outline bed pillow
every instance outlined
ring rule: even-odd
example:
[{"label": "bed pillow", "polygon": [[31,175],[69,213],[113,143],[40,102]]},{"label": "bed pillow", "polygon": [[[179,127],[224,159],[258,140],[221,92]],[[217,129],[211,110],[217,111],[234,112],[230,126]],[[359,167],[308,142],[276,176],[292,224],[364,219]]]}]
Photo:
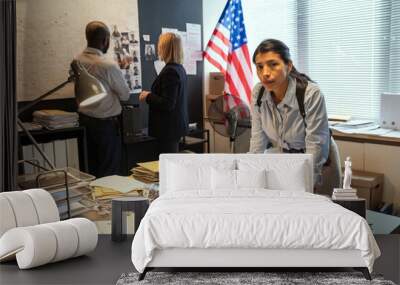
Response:
[{"label": "bed pillow", "polygon": [[236,175],[237,187],[240,188],[267,188],[267,171],[264,169],[260,170],[236,170]]},{"label": "bed pillow", "polygon": [[168,189],[172,191],[181,191],[197,189],[204,189],[210,187],[209,179],[205,178],[210,175],[211,168],[206,166],[200,167],[188,167],[184,165],[175,163],[168,163]]},{"label": "bed pillow", "polygon": [[212,182],[211,190],[228,190],[232,191],[237,190],[243,188],[267,188],[267,183],[266,170],[234,170],[218,169],[212,168],[211,172]]},{"label": "bed pillow", "polygon": [[192,162],[187,160],[183,161],[176,160],[178,161],[169,161],[167,165],[167,171],[168,175],[167,180],[167,187],[168,191],[202,190],[210,190],[212,186],[211,183],[212,169],[218,169],[227,170],[235,168],[235,161],[211,161],[208,163],[199,163],[199,161]]},{"label": "bed pillow", "polygon": [[233,191],[231,190],[236,190],[237,186],[236,179],[236,170],[228,169],[217,169],[213,167],[211,171],[211,189],[215,191],[216,190],[228,190]]},{"label": "bed pillow", "polygon": [[254,171],[262,169],[266,170],[266,174],[267,188],[273,190],[305,191],[310,183],[307,178],[309,174],[304,160],[290,159],[269,160],[257,159],[239,159],[237,163],[239,170],[250,170]]},{"label": "bed pillow", "polygon": [[271,189],[282,190],[297,191],[301,191],[306,192],[308,183],[307,184],[306,177],[307,177],[305,171],[304,163],[305,162],[293,165],[290,169],[285,170],[279,169],[272,169],[268,170],[267,174],[268,188]]}]

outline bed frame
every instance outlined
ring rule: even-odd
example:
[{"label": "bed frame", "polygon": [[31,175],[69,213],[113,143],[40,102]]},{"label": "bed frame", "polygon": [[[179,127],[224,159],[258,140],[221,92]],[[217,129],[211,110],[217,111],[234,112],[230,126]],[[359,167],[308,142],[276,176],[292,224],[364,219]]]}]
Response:
[{"label": "bed frame", "polygon": [[139,280],[143,280],[147,272],[157,268],[230,268],[241,271],[257,268],[328,268],[348,267],[362,272],[367,281],[372,279],[359,250],[337,250],[315,249],[239,249],[235,248],[229,249],[214,249],[172,248],[170,249],[156,250],[152,260],[145,269],[139,276]]},{"label": "bed frame", "polygon": [[[238,271],[244,271],[256,268],[332,268],[342,268],[346,267],[361,271],[367,280],[371,280],[371,276],[359,250],[341,250],[319,249],[279,249],[217,248],[198,249],[192,248],[170,248],[155,250],[153,258],[149,263],[143,272],[139,276],[139,280],[143,280],[147,272],[156,268],[231,268]],[[291,158],[304,159],[309,174],[307,192],[313,192],[313,185],[312,181],[313,169],[313,165],[312,156],[308,154],[269,154],[269,159],[280,159]],[[185,154],[185,159],[192,160],[201,160],[206,161],[215,157],[223,158],[225,160],[232,159],[255,157],[255,154]],[[163,187],[168,179],[166,168],[168,160],[182,159],[182,154],[162,154],[160,157],[160,196],[167,190]]]}]

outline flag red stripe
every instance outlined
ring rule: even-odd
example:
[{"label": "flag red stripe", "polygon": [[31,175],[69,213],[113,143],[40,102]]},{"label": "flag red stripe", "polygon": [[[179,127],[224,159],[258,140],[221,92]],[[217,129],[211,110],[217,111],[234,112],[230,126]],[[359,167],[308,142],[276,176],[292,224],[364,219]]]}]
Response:
[{"label": "flag red stripe", "polygon": [[244,73],[243,66],[243,62],[240,62],[235,52],[232,55],[232,61],[234,68],[235,68],[238,75],[245,90],[247,97],[250,97],[248,96],[251,92],[251,86],[249,86],[249,82],[246,80],[246,76]]},{"label": "flag red stripe", "polygon": [[208,45],[207,46],[214,50],[217,54],[219,54],[226,62],[227,60],[227,54],[219,47],[212,41],[209,41]]},{"label": "flag red stripe", "polygon": [[203,56],[212,64],[221,72],[225,74],[226,72],[226,70],[222,67],[220,63],[215,60],[211,57],[210,56],[206,51]]},{"label": "flag red stripe", "polygon": [[242,48],[245,59],[247,64],[249,68],[249,70],[251,70],[251,66],[250,57],[247,44],[245,44],[240,48]]},{"label": "flag red stripe", "polygon": [[239,94],[237,90],[236,86],[233,81],[229,72],[226,72],[225,75],[226,81],[228,84],[230,94],[234,96],[235,99],[237,95],[238,97],[239,95]]},{"label": "flag red stripe", "polygon": [[225,45],[229,47],[231,45],[229,39],[224,36],[222,32],[221,32],[217,29],[215,29],[213,33],[213,35],[219,38]]}]

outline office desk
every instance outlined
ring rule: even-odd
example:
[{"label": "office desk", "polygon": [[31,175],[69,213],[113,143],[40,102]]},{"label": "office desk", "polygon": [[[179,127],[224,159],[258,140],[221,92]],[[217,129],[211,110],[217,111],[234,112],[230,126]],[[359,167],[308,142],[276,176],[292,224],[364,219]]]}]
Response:
[{"label": "office desk", "polygon": [[339,140],[352,142],[365,143],[380,144],[385,145],[400,146],[400,138],[384,136],[377,135],[359,134],[349,134],[340,132],[336,130],[332,129],[332,133],[335,140]]},{"label": "office desk", "polygon": [[[140,136],[133,136],[124,139],[123,148],[123,155],[121,164],[122,166],[122,171],[121,175],[129,175],[131,174],[130,170],[139,162],[153,161],[159,159],[158,154],[158,142],[156,138],[145,135]],[[203,149],[203,144],[207,142],[207,150],[209,153],[209,130],[196,130],[189,133],[185,140],[180,141],[180,148],[181,150],[189,148],[196,145],[201,145],[201,149]],[[202,136],[202,138],[188,138],[193,135],[194,136]]]},{"label": "office desk", "polygon": [[[53,130],[41,129],[43,130],[33,130],[29,132],[35,139],[39,143],[47,143],[52,142],[56,140],[64,140],[73,138],[77,138],[78,148],[79,164],[80,170],[84,172],[88,172],[87,144],[86,137],[86,129],[82,125],[77,127],[69,128]],[[28,137],[24,131],[18,132],[19,142],[20,147],[33,144]]]},{"label": "office desk", "polygon": [[[202,145],[206,144],[206,147],[207,153],[210,153],[210,133],[208,129],[193,129],[195,130],[190,130],[188,134],[182,138],[182,139],[179,146],[180,150],[185,150],[189,149],[190,151],[191,146],[200,145],[204,146]],[[204,148],[203,147],[201,152],[202,154],[204,152]]]},{"label": "office desk", "polygon": [[131,174],[130,170],[135,167],[138,162],[142,162],[158,160],[158,153],[157,155],[158,148],[157,139],[149,136],[144,135],[142,136],[133,136],[125,140],[123,144],[123,155],[121,164],[122,168],[121,171],[122,171],[121,175],[129,175]]}]

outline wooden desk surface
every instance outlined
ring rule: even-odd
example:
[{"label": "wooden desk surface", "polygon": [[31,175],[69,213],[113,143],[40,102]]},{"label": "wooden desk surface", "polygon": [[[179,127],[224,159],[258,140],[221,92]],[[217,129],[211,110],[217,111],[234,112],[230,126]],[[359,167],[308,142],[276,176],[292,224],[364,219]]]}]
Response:
[{"label": "wooden desk surface", "polygon": [[389,137],[376,135],[354,134],[348,134],[337,131],[333,129],[332,129],[335,140],[347,141],[363,143],[370,143],[387,145],[400,146],[400,138]]}]

